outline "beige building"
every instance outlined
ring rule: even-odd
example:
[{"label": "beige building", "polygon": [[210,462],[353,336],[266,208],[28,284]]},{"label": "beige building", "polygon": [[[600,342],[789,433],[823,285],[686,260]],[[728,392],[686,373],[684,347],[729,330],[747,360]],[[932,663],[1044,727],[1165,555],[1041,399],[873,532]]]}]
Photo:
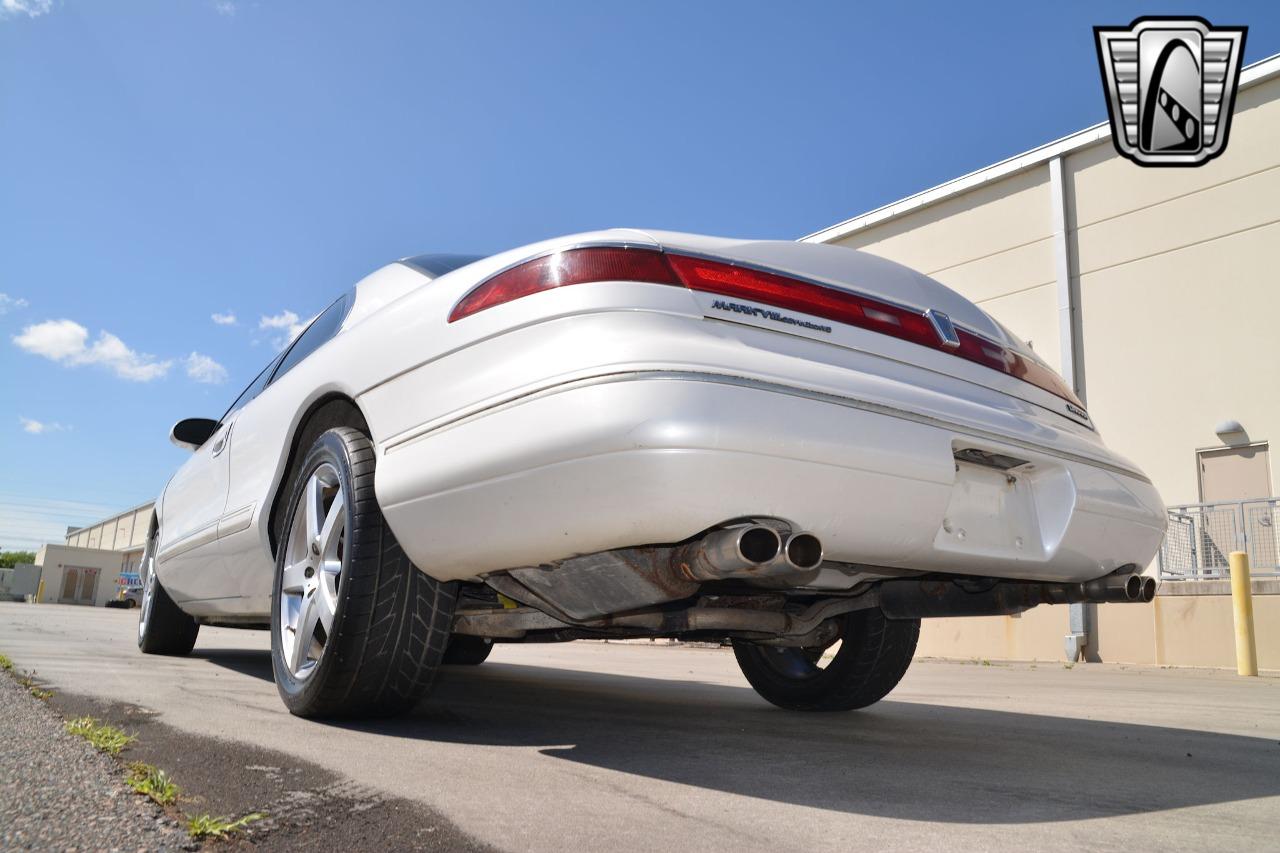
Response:
[{"label": "beige building", "polygon": [[151,501],[85,527],[68,531],[65,542],[67,546],[90,549],[99,549],[123,553],[125,558],[124,566],[126,571],[136,571],[141,559],[155,502]]},{"label": "beige building", "polygon": [[[1223,576],[1226,552],[1248,547],[1256,576],[1279,572],[1276,535],[1280,528],[1280,466],[1270,456],[1270,441],[1280,441],[1280,73],[1279,55],[1244,68],[1226,152],[1199,168],[1142,168],[1116,154],[1108,124],[1098,125],[817,232],[803,239],[869,251],[925,272],[965,295],[1032,344],[1077,390],[1109,445],[1145,469],[1171,508],[1170,532],[1159,562],[1166,588],[1153,608],[1098,607],[1089,641],[1092,654],[1104,660],[1234,666],[1230,605],[1223,581],[1181,579]],[[1065,608],[1043,608],[1020,619],[941,620],[929,623],[922,638],[922,653],[966,657],[1061,658],[1068,617]],[[1262,667],[1280,668],[1280,596],[1259,595],[1255,602]],[[1260,592],[1280,585],[1273,581],[1257,585]]]},{"label": "beige building", "polygon": [[148,502],[86,527],[68,531],[64,544],[47,544],[39,549],[34,562],[40,567],[41,602],[80,604],[101,606],[113,599],[119,598],[123,589],[135,582],[155,502]]},{"label": "beige building", "polygon": [[44,603],[76,604],[102,606],[111,600],[119,598],[123,587],[121,579],[126,570],[127,555],[118,551],[93,548],[81,548],[48,543],[40,548],[35,558],[40,570],[39,602]]}]

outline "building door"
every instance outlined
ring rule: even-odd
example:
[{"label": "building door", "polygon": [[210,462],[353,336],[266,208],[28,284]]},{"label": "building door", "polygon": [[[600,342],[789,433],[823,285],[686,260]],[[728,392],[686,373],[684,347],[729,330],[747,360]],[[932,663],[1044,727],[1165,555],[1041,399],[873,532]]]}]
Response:
[{"label": "building door", "polygon": [[1205,508],[1202,513],[1201,548],[1203,566],[1221,571],[1227,567],[1229,552],[1239,549],[1249,549],[1252,559],[1257,559],[1259,549],[1274,551],[1274,530],[1256,530],[1247,539],[1246,528],[1260,526],[1250,523],[1261,505],[1232,505],[1236,502],[1271,497],[1268,445],[1263,444],[1198,451],[1198,460],[1201,502],[1226,505]]},{"label": "building door", "polygon": [[98,568],[66,567],[63,574],[62,591],[59,601],[63,603],[94,605],[99,572]]},{"label": "building door", "polygon": [[79,570],[72,568],[66,568],[64,571],[62,589],[60,601],[68,603],[74,602],[79,584]]},{"label": "building door", "polygon": [[95,602],[96,590],[99,572],[98,568],[85,568],[80,570],[81,576],[79,594],[77,599],[77,603],[93,605]]},{"label": "building door", "polygon": [[1209,503],[1257,499],[1271,496],[1268,447],[1265,443],[1239,447],[1198,451],[1201,502]]}]

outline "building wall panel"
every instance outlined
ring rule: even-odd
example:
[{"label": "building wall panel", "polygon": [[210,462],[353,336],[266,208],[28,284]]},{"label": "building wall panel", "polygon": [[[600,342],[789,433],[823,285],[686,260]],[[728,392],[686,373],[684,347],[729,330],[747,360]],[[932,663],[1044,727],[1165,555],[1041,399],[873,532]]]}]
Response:
[{"label": "building wall panel", "polygon": [[[999,254],[1014,253],[1029,245],[1045,241],[1054,233],[1047,170],[1040,168],[1020,173],[954,198],[862,229],[834,244],[864,250],[905,264],[929,275],[984,261],[997,265]],[[1041,249],[1030,252],[1045,266],[1028,269],[1022,261],[1012,263],[1019,276],[998,285],[1004,288],[993,290],[985,284],[978,298],[987,298],[1054,279],[1051,257]]]},{"label": "building wall panel", "polygon": [[[1267,342],[1275,340],[1276,319],[1280,314],[1280,293],[1275,272],[1280,266],[1280,223],[1085,275],[1080,281],[1085,370],[1089,408],[1109,445],[1138,463],[1151,477],[1167,503],[1190,503],[1199,499],[1194,449],[1221,444],[1212,429],[1225,418],[1239,419],[1253,440],[1280,441],[1280,357]],[[1280,493],[1277,471],[1272,471],[1273,494]]]}]

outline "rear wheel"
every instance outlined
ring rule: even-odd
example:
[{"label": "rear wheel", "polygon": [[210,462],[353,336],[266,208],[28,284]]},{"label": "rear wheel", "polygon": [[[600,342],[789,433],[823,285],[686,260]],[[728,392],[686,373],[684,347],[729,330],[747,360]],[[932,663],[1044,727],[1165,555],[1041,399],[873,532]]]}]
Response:
[{"label": "rear wheel", "polygon": [[390,715],[411,709],[427,691],[445,654],[456,596],[456,584],[438,582],[412,566],[383,518],[374,494],[374,452],[370,440],[355,429],[341,427],[320,434],[296,474],[278,548],[272,611],[272,660],[278,691],[291,713],[311,717]]},{"label": "rear wheel", "polygon": [[442,662],[447,665],[478,665],[484,662],[492,650],[493,644],[491,639],[465,635],[454,635],[451,639]]},{"label": "rear wheel", "polygon": [[[877,608],[851,612],[842,617],[838,637],[827,646],[810,648],[767,646],[734,640],[734,652],[742,672],[755,690],[769,702],[786,709],[812,711],[845,711],[865,707],[879,701],[896,686],[909,667],[919,635],[920,620],[889,620]],[[838,646],[830,658],[825,655],[837,642]]]},{"label": "rear wheel", "polygon": [[158,540],[158,527],[153,524],[139,568],[142,576],[143,588],[138,627],[138,645],[142,653],[180,656],[189,654],[194,646],[200,626],[176,605],[160,583],[155,572],[155,556]]}]

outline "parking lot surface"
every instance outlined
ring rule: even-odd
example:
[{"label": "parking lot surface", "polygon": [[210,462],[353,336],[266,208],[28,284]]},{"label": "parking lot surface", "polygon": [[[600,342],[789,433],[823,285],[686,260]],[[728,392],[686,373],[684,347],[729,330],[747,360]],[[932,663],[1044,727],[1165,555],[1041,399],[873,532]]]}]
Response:
[{"label": "parking lot surface", "polygon": [[253,776],[264,768],[240,755],[272,754],[277,785],[289,787],[291,760],[328,779],[311,787],[408,805],[394,810],[401,822],[444,817],[438,840],[506,850],[842,850],[893,847],[897,849],[1274,849],[1280,834],[1280,679],[1242,679],[1228,673],[1098,665],[917,662],[891,698],[861,713],[826,715],[788,713],[767,705],[751,691],[726,650],[646,644],[503,645],[480,667],[447,668],[430,698],[404,719],[334,724],[296,719],[284,710],[271,679],[267,632],[204,628],[191,658],[144,657],[135,649],[133,612],[48,605],[0,604],[0,651],[73,702],[115,703],[162,726],[172,750],[191,742],[185,764],[243,763],[219,774]]}]

